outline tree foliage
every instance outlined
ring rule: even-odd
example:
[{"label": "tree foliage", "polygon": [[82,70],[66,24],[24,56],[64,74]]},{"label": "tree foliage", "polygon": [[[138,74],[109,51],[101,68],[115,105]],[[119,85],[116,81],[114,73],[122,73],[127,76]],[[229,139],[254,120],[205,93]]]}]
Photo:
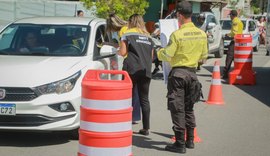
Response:
[{"label": "tree foliage", "polygon": [[89,9],[93,7],[97,10],[95,10],[98,17],[104,18],[108,17],[109,13],[115,12],[118,16],[126,20],[133,14],[136,13],[142,15],[144,15],[146,11],[144,10],[147,9],[149,7],[149,3],[148,0],[79,0],[84,3],[84,6],[88,9]]}]

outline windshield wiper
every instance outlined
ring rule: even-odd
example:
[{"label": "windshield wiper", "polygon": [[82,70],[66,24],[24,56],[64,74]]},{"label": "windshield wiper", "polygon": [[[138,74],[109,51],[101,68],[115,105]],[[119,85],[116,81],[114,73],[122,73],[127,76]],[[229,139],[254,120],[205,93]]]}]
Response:
[{"label": "windshield wiper", "polygon": [[0,55],[10,55],[9,52],[4,51],[0,51]]}]

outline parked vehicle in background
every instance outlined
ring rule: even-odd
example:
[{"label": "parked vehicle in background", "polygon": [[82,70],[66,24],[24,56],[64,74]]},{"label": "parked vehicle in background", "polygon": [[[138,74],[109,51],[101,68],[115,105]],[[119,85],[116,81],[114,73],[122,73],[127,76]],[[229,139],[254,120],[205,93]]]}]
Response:
[{"label": "parked vehicle in background", "polygon": [[[252,43],[253,51],[258,51],[259,47],[259,40],[260,42],[259,35],[259,29],[256,24],[256,21],[252,19],[246,18],[241,18],[241,22],[242,21],[244,26],[243,27],[243,34],[251,34],[252,36]],[[223,37],[230,32],[231,28],[232,22],[230,18],[226,18],[221,20],[220,21],[222,28],[222,33]],[[229,40],[224,40],[224,50],[227,51],[228,49],[228,47],[231,41]]]},{"label": "parked vehicle in background", "polygon": [[[88,69],[106,69],[108,70],[121,69],[122,61],[111,46],[103,45],[103,43],[112,41],[110,35],[106,35],[106,23],[105,19],[93,18],[61,17],[38,17],[36,18],[27,18],[16,21],[7,26],[0,34],[0,71],[1,75],[0,88],[0,130],[31,130],[54,131],[71,131],[77,133],[79,125],[81,98],[81,80]],[[25,37],[28,32],[35,32],[40,46],[32,48],[25,45]],[[120,75],[102,75],[102,79],[120,79]],[[29,50],[21,50],[24,47]],[[33,41],[33,38],[28,39]]]},{"label": "parked vehicle in background", "polygon": [[[213,13],[209,12],[204,12],[200,13],[194,13],[192,16],[192,22],[198,27],[205,31],[208,35],[208,39],[209,53],[213,53],[214,54],[216,58],[220,58],[223,56],[224,52],[224,42],[222,36],[221,30],[221,26],[219,21]],[[205,18],[200,18],[203,17]],[[202,19],[204,20],[201,20]]]}]

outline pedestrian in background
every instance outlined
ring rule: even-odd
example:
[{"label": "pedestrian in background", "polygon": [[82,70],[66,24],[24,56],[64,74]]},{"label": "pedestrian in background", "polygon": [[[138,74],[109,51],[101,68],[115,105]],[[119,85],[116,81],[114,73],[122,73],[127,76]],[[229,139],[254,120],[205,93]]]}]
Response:
[{"label": "pedestrian in background", "polygon": [[78,10],[76,16],[79,17],[84,17],[84,12],[82,10]]},{"label": "pedestrian in background", "polygon": [[[168,109],[170,110],[173,126],[173,130],[175,135],[176,141],[174,144],[165,146],[165,150],[178,153],[186,153],[186,148],[194,148],[194,129],[196,126],[195,117],[193,109],[194,103],[198,102],[200,97],[201,85],[197,78],[196,71],[196,67],[198,66],[198,62],[205,62],[207,58],[208,53],[207,44],[207,36],[205,32],[194,25],[191,20],[192,11],[192,7],[190,3],[186,1],[183,1],[178,3],[176,7],[178,21],[182,24],[180,28],[171,34],[168,45],[164,48],[160,49],[157,53],[158,58],[163,61],[168,61],[173,69],[169,72],[167,88],[168,90],[167,96],[168,102]],[[185,139],[185,130],[187,134]]]},{"label": "pedestrian in background", "polygon": [[[128,72],[134,86],[137,86],[138,90],[140,104],[142,111],[142,120],[143,128],[138,133],[144,135],[149,135],[150,123],[150,110],[149,93],[149,89],[152,73],[151,75],[152,61],[154,44],[151,39],[151,37],[145,28],[145,24],[143,19],[141,15],[135,14],[129,18],[128,29],[121,38],[120,48],[119,53],[121,56],[126,57],[123,64],[123,70]],[[133,93],[135,92],[135,88],[133,87]]]},{"label": "pedestrian in background", "polygon": [[[116,37],[113,39],[116,39],[118,43],[117,46],[117,48],[120,44],[120,40],[122,36],[128,29],[128,22],[122,19],[114,13],[111,13],[107,19],[106,21],[107,23],[107,31],[113,33],[117,33]],[[141,112],[139,96],[137,86],[134,86],[134,91],[132,95],[132,105],[133,109],[132,116],[132,123],[135,124],[136,122],[141,120]]]},{"label": "pedestrian in background", "polygon": [[228,50],[227,52],[225,66],[223,70],[223,74],[222,77],[223,79],[227,79],[228,78],[228,74],[231,67],[232,62],[234,58],[234,36],[237,34],[242,34],[243,30],[243,23],[237,16],[238,14],[236,10],[231,10],[230,14],[229,14],[232,21],[232,25],[230,33],[225,35],[225,40],[231,40],[229,47],[228,45]]}]

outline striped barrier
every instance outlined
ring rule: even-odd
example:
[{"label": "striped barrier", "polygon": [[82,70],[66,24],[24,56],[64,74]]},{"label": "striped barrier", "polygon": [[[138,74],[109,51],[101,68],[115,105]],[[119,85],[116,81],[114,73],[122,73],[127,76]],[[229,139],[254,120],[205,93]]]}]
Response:
[{"label": "striped barrier", "polygon": [[212,79],[210,88],[208,98],[209,99],[205,102],[208,104],[219,105],[223,105],[224,103],[222,92],[222,87],[220,73],[220,61],[215,61],[215,62],[212,74]]},{"label": "striped barrier", "polygon": [[[132,156],[132,86],[132,82],[127,72],[123,71],[110,70],[88,70],[83,79],[82,84],[82,104],[80,108],[80,117],[79,142],[79,149],[78,156]],[[117,74],[125,76],[122,80],[105,80],[100,77],[105,74]]]},{"label": "striped barrier", "polygon": [[235,39],[234,58],[234,69],[229,75],[229,84],[255,84],[255,73],[252,69],[252,55],[253,57],[252,51],[253,47],[252,46],[252,35],[248,34],[237,34],[239,35],[235,35],[234,41]]}]

